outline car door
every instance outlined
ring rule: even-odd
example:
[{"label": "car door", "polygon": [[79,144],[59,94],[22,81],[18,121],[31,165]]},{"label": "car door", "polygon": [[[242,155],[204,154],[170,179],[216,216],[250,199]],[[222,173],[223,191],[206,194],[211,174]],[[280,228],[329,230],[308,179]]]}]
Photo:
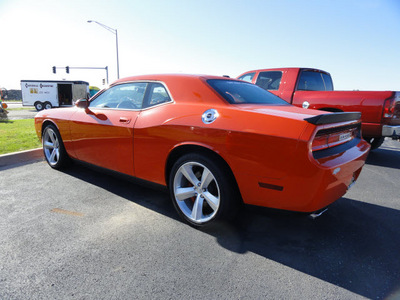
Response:
[{"label": "car door", "polygon": [[133,153],[133,128],[137,118],[142,108],[145,91],[148,83],[142,82],[131,82],[113,86],[100,94],[90,101],[87,109],[80,109],[73,115],[70,123],[71,137],[75,155],[78,159],[95,165],[130,175],[134,176]]}]

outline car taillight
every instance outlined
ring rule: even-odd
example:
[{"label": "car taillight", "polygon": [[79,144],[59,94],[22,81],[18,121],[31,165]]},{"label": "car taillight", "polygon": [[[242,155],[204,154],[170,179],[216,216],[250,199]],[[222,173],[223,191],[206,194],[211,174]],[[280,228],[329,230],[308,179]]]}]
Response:
[{"label": "car taillight", "polygon": [[393,98],[391,99],[387,99],[384,104],[383,115],[384,118],[392,118],[393,116],[395,106],[395,102]]},{"label": "car taillight", "polygon": [[355,125],[336,128],[323,129],[318,131],[312,143],[312,151],[317,151],[337,146],[345,143],[352,140],[359,134],[360,128],[359,124],[355,124]]}]

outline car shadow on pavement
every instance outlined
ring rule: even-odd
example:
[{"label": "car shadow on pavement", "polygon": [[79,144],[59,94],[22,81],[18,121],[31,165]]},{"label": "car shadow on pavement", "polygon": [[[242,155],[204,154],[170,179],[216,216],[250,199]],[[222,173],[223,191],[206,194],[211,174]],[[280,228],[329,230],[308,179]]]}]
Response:
[{"label": "car shadow on pavement", "polygon": [[81,162],[76,162],[61,172],[80,179],[88,183],[95,185],[112,193],[140,205],[163,214],[168,217],[178,220],[180,219],[176,214],[168,195],[168,190],[163,186],[132,177],[85,163]]},{"label": "car shadow on pavement", "polygon": [[400,211],[398,210],[366,203],[345,198],[341,198],[329,208],[327,212],[315,220],[300,214],[288,213],[264,210],[260,212],[245,210],[235,225],[227,225],[223,228],[214,228],[207,232],[214,235],[222,246],[233,251],[243,253],[249,251],[330,283],[371,299],[382,299],[394,294],[400,297],[400,262],[399,258],[400,250]]},{"label": "car shadow on pavement", "polygon": [[383,149],[380,148],[370,152],[366,161],[366,164],[374,165],[378,166],[385,167],[400,169],[400,147],[397,151],[397,149],[387,149],[389,148]]},{"label": "car shadow on pavement", "polygon": [[[400,211],[398,210],[349,199],[341,198],[331,206],[327,212],[317,219],[312,219],[303,214],[249,207],[243,207],[235,221],[228,223],[221,223],[199,230],[214,237],[220,246],[236,253],[252,252],[263,257],[368,298],[375,299],[396,295],[400,297],[400,262],[398,258],[400,253]],[[89,167],[76,164],[63,172],[102,188],[121,197],[168,217],[181,222],[173,208],[165,189],[134,179],[105,171],[101,172],[95,167]]]}]

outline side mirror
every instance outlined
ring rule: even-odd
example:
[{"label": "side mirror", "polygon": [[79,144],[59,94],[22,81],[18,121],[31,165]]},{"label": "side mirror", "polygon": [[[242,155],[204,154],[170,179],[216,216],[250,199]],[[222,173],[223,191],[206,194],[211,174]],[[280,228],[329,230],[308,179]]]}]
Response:
[{"label": "side mirror", "polygon": [[88,108],[89,104],[88,100],[86,99],[80,99],[76,101],[75,106],[79,108],[84,108],[84,109]]}]

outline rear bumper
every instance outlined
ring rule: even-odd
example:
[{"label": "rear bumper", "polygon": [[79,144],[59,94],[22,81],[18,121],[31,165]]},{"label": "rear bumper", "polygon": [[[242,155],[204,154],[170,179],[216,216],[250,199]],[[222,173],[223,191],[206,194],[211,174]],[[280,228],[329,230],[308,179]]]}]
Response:
[{"label": "rear bumper", "polygon": [[[322,209],[342,197],[353,185],[358,178],[365,163],[370,147],[368,143],[361,139],[360,139],[358,143],[352,147],[340,153],[321,159],[315,159],[318,163],[317,174],[312,181],[307,183],[310,185],[314,182],[314,187],[309,192],[307,196],[303,200],[303,206],[297,210],[305,212],[310,212]],[[298,186],[299,190],[302,187]]]},{"label": "rear bumper", "polygon": [[309,159],[302,160],[301,158],[307,156],[307,152],[299,153],[293,157],[296,164],[283,178],[277,179],[255,176],[248,174],[246,176],[246,181],[238,180],[244,202],[248,204],[293,211],[306,212],[313,212],[321,209],[341,198],[354,183],[357,179],[365,163],[370,147],[368,143],[363,140],[359,139],[358,143],[354,146],[336,155],[321,159],[314,159],[310,153]]},{"label": "rear bumper", "polygon": [[382,136],[387,137],[399,137],[400,135],[400,125],[392,126],[394,125],[383,125],[382,130]]}]

